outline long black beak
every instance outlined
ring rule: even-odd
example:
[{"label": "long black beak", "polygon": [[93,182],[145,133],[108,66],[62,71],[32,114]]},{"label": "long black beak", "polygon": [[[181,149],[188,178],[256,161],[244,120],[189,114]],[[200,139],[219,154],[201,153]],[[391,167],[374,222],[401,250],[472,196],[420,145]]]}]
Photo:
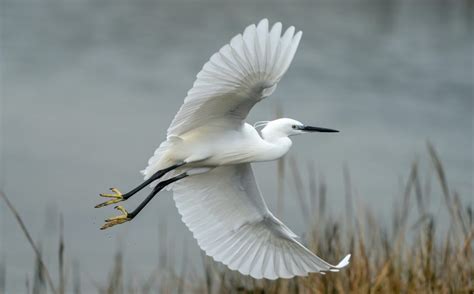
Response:
[{"label": "long black beak", "polygon": [[300,130],[308,132],[339,132],[338,130],[326,128],[317,127],[309,126],[302,126],[298,128],[300,129]]}]

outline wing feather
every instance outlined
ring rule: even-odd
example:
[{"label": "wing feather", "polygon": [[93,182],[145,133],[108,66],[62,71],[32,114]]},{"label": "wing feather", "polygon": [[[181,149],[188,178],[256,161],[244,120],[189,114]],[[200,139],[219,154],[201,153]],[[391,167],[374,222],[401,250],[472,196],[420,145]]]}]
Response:
[{"label": "wing feather", "polygon": [[269,211],[261,195],[255,180],[250,164],[235,165],[218,167],[208,173],[191,176],[175,183],[173,189],[175,202],[183,221],[192,232],[202,250],[208,255],[232,269],[255,278],[275,279],[280,277],[287,278],[306,275],[311,272],[337,271],[348,263],[347,257],[335,266],[330,264],[316,256],[295,239],[296,235]]},{"label": "wing feather", "polygon": [[172,142],[168,142],[170,138],[177,137],[195,128],[208,124],[218,123],[229,128],[237,128],[241,126],[253,106],[261,100],[273,93],[279,81],[287,70],[292,61],[301,37],[301,31],[295,34],[295,27],[289,27],[282,35],[282,25],[279,21],[269,29],[268,19],[263,19],[257,25],[251,25],[246,28],[243,33],[235,36],[206,62],[201,70],[197,75],[192,87],[188,92],[183,104],[174,118],[167,131],[167,141],[163,142],[148,162],[148,166],[142,171],[146,178],[150,177],[153,173],[169,164],[166,160],[161,160],[167,149],[172,148]]},{"label": "wing feather", "polygon": [[[229,113],[239,108],[238,119],[234,116],[230,119],[232,124],[240,125],[246,117],[252,106],[265,97],[271,94],[278,82],[286,71],[293,58],[301,36],[301,32],[295,33],[295,28],[291,27],[281,36],[282,23],[276,23],[270,30],[267,18],[257,24],[247,26],[243,33],[232,38],[229,44],[225,45],[216,53],[209,60],[198,74],[193,86],[188,92],[183,104],[173,120],[166,135],[181,135],[212,120],[227,120]],[[217,99],[224,99],[227,103],[209,103]]]},{"label": "wing feather", "polygon": [[[306,275],[311,272],[335,271],[347,265],[349,257],[348,255],[336,266],[329,264],[315,255],[296,240],[296,235],[269,211],[256,184],[250,164],[219,167],[210,172],[186,178],[173,185],[174,199],[183,221],[192,232],[199,245],[208,255],[234,269],[256,278],[274,279],[280,277],[287,278]],[[231,39],[230,43],[222,47],[203,67],[168,130],[167,139],[155,152],[144,172],[145,177],[149,177],[159,168],[163,154],[179,140],[181,135],[197,127],[217,121],[231,127],[240,127],[253,105],[273,92],[277,84],[291,63],[301,38],[301,32],[295,33],[295,27],[290,27],[282,34],[282,23],[275,23],[270,30],[266,18],[257,25],[250,25],[240,34]]]}]

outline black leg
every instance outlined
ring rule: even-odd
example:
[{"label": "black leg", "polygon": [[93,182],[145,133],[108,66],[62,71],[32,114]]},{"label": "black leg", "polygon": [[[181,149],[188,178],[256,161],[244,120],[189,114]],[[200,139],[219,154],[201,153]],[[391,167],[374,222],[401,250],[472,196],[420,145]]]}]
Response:
[{"label": "black leg", "polygon": [[105,197],[112,198],[112,199],[99,204],[94,207],[99,208],[126,200],[153,182],[159,179],[169,172],[182,166],[186,163],[181,162],[164,169],[160,170],[155,173],[148,179],[142,183],[138,186],[127,193],[123,194],[115,188],[111,188],[113,194],[100,194],[100,196]]},{"label": "black leg", "polygon": [[187,172],[161,182],[157,184],[151,193],[147,197],[135,210],[130,213],[127,212],[124,207],[120,206],[116,206],[115,209],[119,210],[122,214],[118,216],[112,217],[105,220],[105,224],[99,229],[103,230],[114,226],[120,224],[130,221],[139,214],[139,213],[151,200],[158,192],[168,185],[179,180],[184,178],[188,176]]},{"label": "black leg", "polygon": [[188,176],[186,173],[183,173],[179,175],[164,181],[158,183],[153,190],[147,197],[136,209],[131,212],[127,214],[128,219],[133,219],[151,200],[155,195],[165,187],[170,184],[184,178]]},{"label": "black leg", "polygon": [[154,181],[161,178],[162,177],[167,173],[171,171],[184,165],[186,163],[182,162],[171,166],[167,168],[158,171],[154,174],[148,179],[138,186],[130,191],[124,194],[123,195],[123,199],[125,200],[129,198],[150,184]]}]

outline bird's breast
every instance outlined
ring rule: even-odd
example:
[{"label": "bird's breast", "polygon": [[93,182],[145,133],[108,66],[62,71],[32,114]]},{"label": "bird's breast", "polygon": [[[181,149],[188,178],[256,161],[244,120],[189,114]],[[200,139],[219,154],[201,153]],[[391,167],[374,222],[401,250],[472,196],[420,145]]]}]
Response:
[{"label": "bird's breast", "polygon": [[184,136],[183,149],[188,156],[203,158],[203,160],[193,165],[212,166],[216,166],[229,165],[261,161],[268,161],[275,160],[286,154],[291,146],[291,140],[287,137],[272,141],[267,141],[261,138],[257,131],[250,125],[246,124],[239,130],[233,130],[214,132],[215,131],[198,132]]}]

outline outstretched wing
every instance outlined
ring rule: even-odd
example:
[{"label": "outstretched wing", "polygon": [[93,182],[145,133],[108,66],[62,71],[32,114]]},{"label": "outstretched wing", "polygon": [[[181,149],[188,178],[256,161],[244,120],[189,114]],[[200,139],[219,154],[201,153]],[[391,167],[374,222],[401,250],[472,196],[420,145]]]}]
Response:
[{"label": "outstretched wing", "polygon": [[226,45],[213,55],[198,74],[193,86],[188,92],[183,104],[169,127],[167,135],[174,135],[178,136],[200,125],[217,123],[226,127],[240,126],[250,110],[256,103],[273,92],[278,82],[290,65],[301,38],[302,32],[295,33],[295,28],[290,26],[281,37],[282,24],[278,22],[269,31],[268,20],[264,18],[257,26],[253,25],[248,26],[243,33],[236,36]]},{"label": "outstretched wing", "polygon": [[338,265],[332,265],[323,260],[312,253],[295,239],[296,235],[269,211],[260,193],[250,164],[235,165],[218,167],[207,173],[189,177],[175,183],[173,189],[175,202],[184,222],[192,232],[202,250],[215,260],[223,263],[233,270],[237,270],[243,274],[258,278],[276,279],[280,277],[285,278],[296,276],[304,276],[311,272],[337,271],[348,264],[350,255],[346,256]]}]

